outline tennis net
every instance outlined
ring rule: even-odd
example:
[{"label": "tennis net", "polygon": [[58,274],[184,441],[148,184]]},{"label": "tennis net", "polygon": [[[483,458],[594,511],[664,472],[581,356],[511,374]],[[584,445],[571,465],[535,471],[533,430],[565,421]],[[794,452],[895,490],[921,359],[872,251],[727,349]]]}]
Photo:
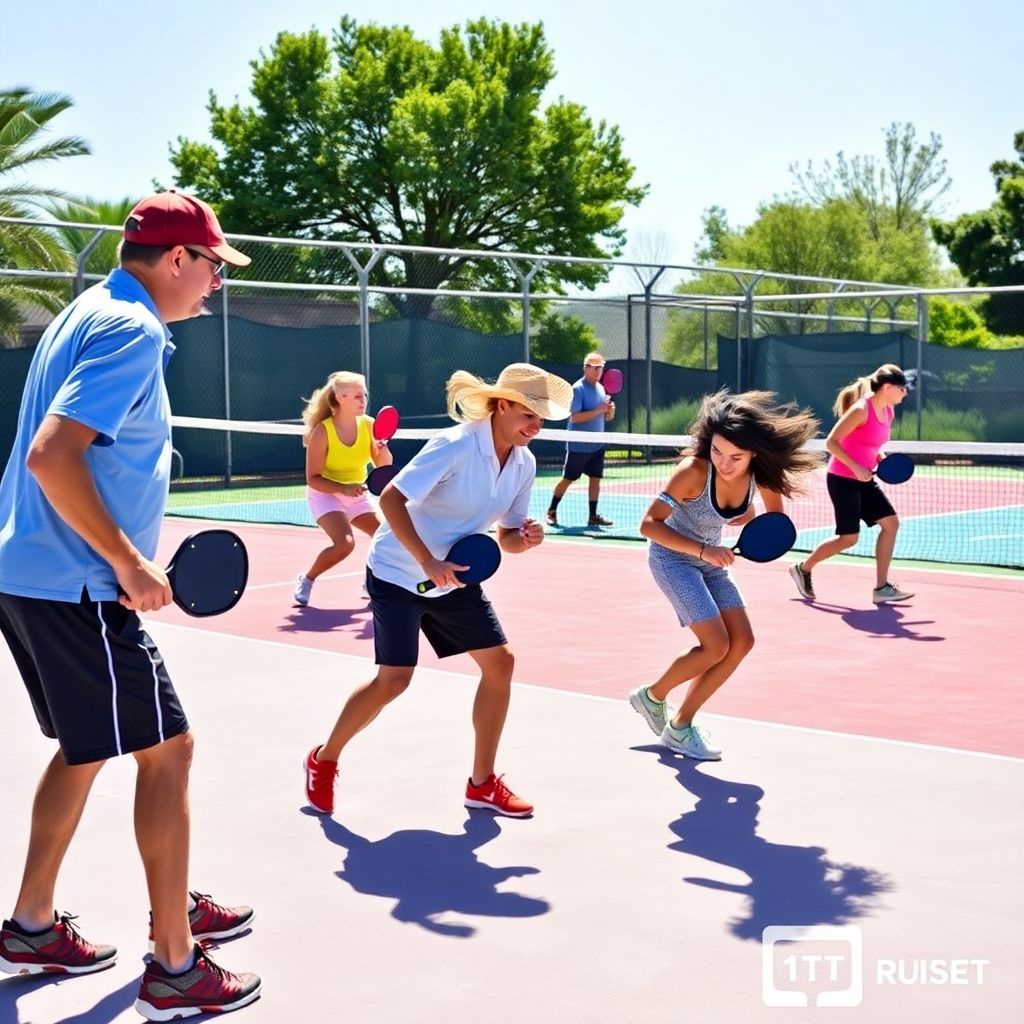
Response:
[{"label": "tennis net", "polygon": [[[890,442],[885,452],[905,452],[915,461],[912,480],[898,486],[882,485],[901,519],[896,558],[960,564],[1024,567],[1024,444],[978,444],[962,442]],[[305,497],[302,425],[174,417],[170,515],[241,522],[314,525]],[[603,434],[605,469],[598,511],[614,524],[597,530],[588,527],[587,478],[572,484],[558,508],[559,534],[597,538],[640,539],[639,523],[648,505],[663,487],[689,440],[685,435]],[[805,492],[785,504],[798,529],[796,551],[807,551],[834,534],[834,520],[825,487],[825,457],[822,440],[807,446],[822,454],[821,469],[807,478]],[[541,521],[561,472],[566,440],[580,435],[546,428],[530,445],[539,465],[530,514]],[[437,429],[401,429],[390,443],[397,465],[406,463]],[[877,529],[865,529],[851,554],[872,556]]]}]

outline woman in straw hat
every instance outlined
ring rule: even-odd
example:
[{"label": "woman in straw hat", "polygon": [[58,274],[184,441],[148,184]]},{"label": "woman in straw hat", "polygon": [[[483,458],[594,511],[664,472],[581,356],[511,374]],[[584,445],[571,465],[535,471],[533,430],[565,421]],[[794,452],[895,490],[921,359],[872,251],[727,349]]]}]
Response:
[{"label": "woman in straw hat", "polygon": [[[515,795],[495,772],[495,759],[508,707],[514,659],[496,614],[478,584],[462,584],[454,573],[461,567],[444,559],[452,544],[463,536],[485,532],[497,522],[497,540],[504,553],[519,554],[541,544],[544,528],[526,515],[537,462],[527,446],[546,420],[567,419],[573,394],[570,383],[527,363],[507,365],[493,385],[460,370],[447,383],[447,412],[458,424],[436,434],[383,491],[379,503],[385,521],[373,537],[367,557],[367,587],[372,601],[377,675],[350,695],[326,743],[313,747],[305,761],[307,801],[314,810],[332,814],[339,756],[347,743],[410,684],[418,658],[420,630],[440,658],[468,652],[482,672],[472,712],[476,738],[473,771],[467,783],[465,804],[516,817],[529,817],[533,806]],[[417,593],[417,585],[428,579],[436,586],[427,593]]]}]

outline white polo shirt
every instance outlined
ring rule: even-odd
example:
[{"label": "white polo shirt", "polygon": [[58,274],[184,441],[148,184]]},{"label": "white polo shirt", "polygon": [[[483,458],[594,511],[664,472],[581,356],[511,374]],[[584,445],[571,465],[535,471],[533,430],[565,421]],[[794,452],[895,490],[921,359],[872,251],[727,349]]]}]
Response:
[{"label": "white polo shirt", "polygon": [[[407,508],[417,533],[434,556],[443,560],[454,542],[466,535],[486,532],[494,523],[517,530],[527,518],[530,492],[536,473],[536,458],[525,446],[513,448],[504,466],[500,467],[494,447],[491,418],[474,423],[457,425],[436,434],[396,476],[392,483],[408,498]],[[415,592],[417,585],[424,580],[423,569],[384,522],[372,538],[366,564],[377,578]],[[426,595],[432,597],[450,592],[452,588],[435,588]]]}]

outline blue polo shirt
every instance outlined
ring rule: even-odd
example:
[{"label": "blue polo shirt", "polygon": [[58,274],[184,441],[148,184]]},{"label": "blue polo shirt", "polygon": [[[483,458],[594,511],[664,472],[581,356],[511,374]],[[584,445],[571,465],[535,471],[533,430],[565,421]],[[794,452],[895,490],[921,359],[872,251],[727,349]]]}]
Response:
[{"label": "blue polo shirt", "polygon": [[[571,405],[571,414],[590,411],[604,405],[607,399],[606,391],[600,383],[590,384],[583,378],[573,384],[573,395]],[[593,417],[587,421],[575,423],[570,418],[566,429],[581,432],[603,433],[605,429],[605,420],[603,415]],[[596,452],[602,448],[602,444],[579,441],[571,441],[566,444],[568,452]]]},{"label": "blue polo shirt", "polygon": [[144,557],[154,558],[168,490],[171,458],[170,409],[163,373],[174,346],[150,296],[136,278],[123,269],[117,269],[69,305],[49,326],[35,352],[22,398],[14,447],[0,485],[0,593],[78,603],[85,587],[93,600],[115,600],[118,590],[113,569],[53,510],[25,463],[33,439],[43,419],[51,414],[72,419],[99,432],[85,456],[100,496],[115,521]]}]

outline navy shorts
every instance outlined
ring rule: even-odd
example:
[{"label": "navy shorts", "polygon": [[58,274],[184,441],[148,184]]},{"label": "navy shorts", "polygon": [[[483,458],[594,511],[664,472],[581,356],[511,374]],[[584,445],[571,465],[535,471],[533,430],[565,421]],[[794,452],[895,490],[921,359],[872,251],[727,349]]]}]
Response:
[{"label": "navy shorts", "polygon": [[827,473],[827,489],[834,508],[837,535],[859,534],[861,519],[869,526],[875,525],[879,520],[896,514],[885,494],[874,480],[867,482]]},{"label": "navy shorts", "polygon": [[594,478],[603,478],[604,464],[604,448],[600,448],[592,452],[567,451],[562,475],[564,479],[572,481],[578,480],[582,474]]},{"label": "navy shorts", "polygon": [[430,598],[377,578],[367,569],[366,582],[372,605],[376,665],[395,667],[414,667],[418,662],[419,634],[421,630],[438,657],[442,658],[471,651],[505,645],[507,640],[490,602],[483,593],[479,584],[471,584],[438,597]]},{"label": "navy shorts", "polygon": [[158,649],[144,630],[137,615],[115,601],[94,602],[85,595],[79,604],[0,594],[0,631],[6,640],[26,686],[42,733],[57,740],[68,765],[86,764],[151,747],[188,730],[188,724]]}]

